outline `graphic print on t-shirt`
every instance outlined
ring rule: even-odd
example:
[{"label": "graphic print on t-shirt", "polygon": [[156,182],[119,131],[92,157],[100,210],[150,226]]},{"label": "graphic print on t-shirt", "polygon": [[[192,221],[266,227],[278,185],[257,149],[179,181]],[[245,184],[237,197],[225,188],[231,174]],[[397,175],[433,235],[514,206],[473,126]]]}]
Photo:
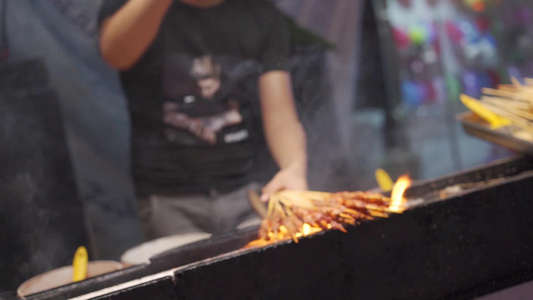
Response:
[{"label": "graphic print on t-shirt", "polygon": [[225,76],[222,65],[211,56],[207,55],[194,57],[183,54],[174,54],[167,57],[165,64],[165,68],[163,84],[163,91],[165,98],[170,99],[163,103],[163,121],[166,126],[164,135],[167,140],[174,143],[188,145],[211,144],[225,144],[239,142],[245,140],[249,137],[249,132],[240,111],[240,101],[231,97],[231,89],[236,85],[230,81],[231,76]]}]

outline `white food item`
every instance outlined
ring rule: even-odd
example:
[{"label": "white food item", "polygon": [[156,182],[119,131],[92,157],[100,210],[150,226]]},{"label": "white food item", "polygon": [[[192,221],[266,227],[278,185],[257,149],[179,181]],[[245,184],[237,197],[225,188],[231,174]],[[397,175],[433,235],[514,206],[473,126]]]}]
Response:
[{"label": "white food item", "polygon": [[187,234],[174,235],[153,240],[142,244],[130,249],[123,254],[120,261],[125,265],[129,266],[150,263],[150,258],[156,255],[172,249],[177,248],[192,243],[210,238],[212,235],[208,233],[191,233]]}]

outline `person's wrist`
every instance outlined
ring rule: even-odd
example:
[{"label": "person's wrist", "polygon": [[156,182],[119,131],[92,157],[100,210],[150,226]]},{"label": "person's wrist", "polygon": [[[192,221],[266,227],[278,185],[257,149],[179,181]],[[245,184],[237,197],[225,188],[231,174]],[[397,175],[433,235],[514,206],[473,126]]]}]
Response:
[{"label": "person's wrist", "polygon": [[171,5],[175,0],[143,0],[149,2],[150,5],[159,6],[163,6],[167,7]]},{"label": "person's wrist", "polygon": [[307,160],[304,158],[300,159],[299,159],[292,162],[282,169],[284,171],[290,172],[294,174],[299,176],[306,177],[307,173]]}]

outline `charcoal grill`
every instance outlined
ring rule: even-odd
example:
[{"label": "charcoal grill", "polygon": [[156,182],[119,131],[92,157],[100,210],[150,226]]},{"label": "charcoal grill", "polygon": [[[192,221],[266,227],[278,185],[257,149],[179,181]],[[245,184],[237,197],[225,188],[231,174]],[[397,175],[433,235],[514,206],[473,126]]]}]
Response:
[{"label": "charcoal grill", "polygon": [[[79,299],[135,300],[140,299],[412,299],[468,299],[529,281],[533,279],[533,234],[531,213],[533,209],[533,157],[519,156],[434,180],[417,183],[406,192],[407,198],[424,199],[421,204],[401,214],[347,228],[347,233],[327,231],[302,239],[297,244],[291,241],[254,249],[241,249],[245,244],[256,238],[256,228],[216,237],[165,252],[151,259],[151,264],[141,265],[28,297],[28,299],[65,299],[82,295]],[[441,199],[434,195],[447,186],[472,182],[487,182],[487,184]]]}]

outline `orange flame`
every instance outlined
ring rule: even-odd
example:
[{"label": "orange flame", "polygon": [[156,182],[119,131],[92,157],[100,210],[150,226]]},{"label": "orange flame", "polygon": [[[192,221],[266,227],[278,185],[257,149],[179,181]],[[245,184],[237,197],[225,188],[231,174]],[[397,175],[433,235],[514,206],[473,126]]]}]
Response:
[{"label": "orange flame", "polygon": [[306,223],[304,223],[302,228],[302,232],[304,236],[306,236],[310,234],[311,234],[312,230],[310,225]]},{"label": "orange flame", "polygon": [[403,197],[405,191],[411,184],[411,178],[407,175],[401,175],[398,179],[394,185],[392,191],[391,197],[392,201],[388,209],[395,212],[401,212],[405,209],[404,205],[407,199]]},{"label": "orange flame", "polygon": [[[355,225],[365,221],[388,217],[391,212],[401,213],[406,209],[405,204],[407,200],[403,198],[404,191],[412,184],[408,176],[404,175],[399,178],[392,190],[392,200],[378,193],[366,192],[346,192],[333,193],[311,192],[301,192],[295,197],[290,194],[284,194],[285,198],[271,199],[269,205],[275,205],[263,221],[259,230],[259,238],[247,244],[245,248],[267,245],[292,238],[297,243],[300,238],[328,229],[335,229],[346,232],[344,225]],[[294,193],[289,191],[279,193]]]},{"label": "orange flame", "polygon": [[307,236],[323,230],[322,228],[318,227],[311,226],[310,224],[306,223],[304,223],[301,228],[300,232],[296,233],[296,235],[294,235],[298,238]]}]

